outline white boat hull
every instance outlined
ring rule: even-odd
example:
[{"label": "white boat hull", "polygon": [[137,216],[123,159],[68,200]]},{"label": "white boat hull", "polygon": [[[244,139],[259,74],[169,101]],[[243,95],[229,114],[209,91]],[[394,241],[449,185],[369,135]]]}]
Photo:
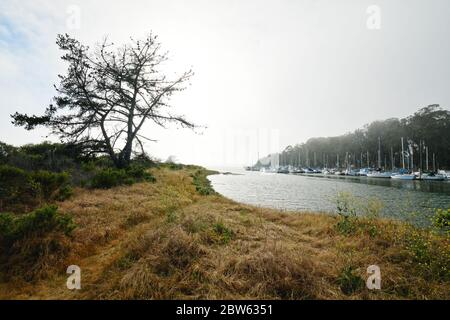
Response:
[{"label": "white boat hull", "polygon": [[398,175],[394,175],[390,177],[393,179],[402,180],[415,180],[416,176],[415,175],[399,174]]},{"label": "white boat hull", "polygon": [[368,176],[366,177],[371,178],[391,178],[391,174],[389,173],[370,173],[366,175]]},{"label": "white boat hull", "polygon": [[443,175],[438,175],[430,176],[424,175],[423,177],[422,175],[422,180],[428,180],[437,181],[441,181],[446,180],[446,177]]}]

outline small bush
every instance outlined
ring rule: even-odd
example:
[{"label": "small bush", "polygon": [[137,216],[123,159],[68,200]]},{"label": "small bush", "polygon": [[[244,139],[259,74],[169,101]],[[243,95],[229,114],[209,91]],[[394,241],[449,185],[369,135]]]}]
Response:
[{"label": "small bush", "polygon": [[109,168],[103,169],[93,176],[91,184],[93,188],[107,189],[121,185],[130,185],[134,183],[142,181],[155,182],[156,180],[153,176],[142,167],[133,166],[127,169],[119,169]]},{"label": "small bush", "polygon": [[339,220],[336,226],[337,231],[342,234],[347,235],[353,234],[356,230],[356,212],[355,200],[351,194],[344,192],[339,192],[336,199],[337,213],[339,216]]},{"label": "small bush", "polygon": [[351,266],[346,266],[341,272],[337,280],[341,290],[344,294],[349,295],[356,292],[360,290],[364,287],[364,281],[361,276],[357,274],[355,269]]},{"label": "small bush", "polygon": [[40,236],[52,231],[60,231],[67,235],[71,233],[75,227],[72,218],[69,216],[58,213],[57,206],[51,205],[53,206],[45,206],[28,214],[20,216],[5,213],[0,215],[0,237],[3,246],[11,245],[16,241],[32,236]]},{"label": "small bush", "polygon": [[179,170],[183,169],[183,166],[184,165],[171,162],[167,162],[169,163],[165,163],[164,166],[171,170]]},{"label": "small bush", "polygon": [[114,187],[119,185],[124,184],[125,179],[127,178],[126,174],[124,170],[116,170],[118,169],[106,168],[108,169],[103,169],[96,174],[93,178],[91,184],[92,188],[97,188],[106,189]]},{"label": "small bush", "polygon": [[65,186],[59,190],[55,197],[55,200],[60,201],[64,201],[72,197],[74,192],[72,187],[69,185],[67,185]]},{"label": "small bush", "polygon": [[152,182],[152,183],[156,181],[155,177],[150,173],[149,173],[145,167],[136,165],[133,165],[126,169],[126,172],[128,176],[136,180],[137,181],[143,181]]},{"label": "small bush", "polygon": [[337,224],[336,223],[336,228],[338,232],[344,235],[350,235],[354,233],[357,229],[355,221],[355,218],[351,217],[343,216],[341,216]]},{"label": "small bush", "polygon": [[22,169],[6,165],[0,167],[0,210],[5,211],[26,211],[35,207],[43,202],[48,202],[57,198],[62,199],[68,196],[68,190],[70,175],[67,173],[55,173],[43,170],[35,172],[28,172]]},{"label": "small bush", "polygon": [[223,222],[218,222],[213,225],[213,230],[215,234],[216,242],[217,242],[221,244],[227,244],[231,241],[234,236],[234,232],[229,228],[224,225]]},{"label": "small bush", "polygon": [[56,193],[62,189],[68,186],[69,181],[70,177],[68,173],[65,172],[61,173],[55,173],[47,171],[41,170],[31,174],[31,178],[40,185],[41,194],[43,199],[47,201],[53,199]]},{"label": "small bush", "polygon": [[410,257],[411,266],[419,271],[419,272],[426,280],[450,281],[450,248],[447,243],[440,238],[435,239],[432,234],[424,230],[417,229],[411,226],[406,231],[404,235],[404,242],[405,248]]},{"label": "small bush", "polygon": [[450,207],[448,210],[440,209],[435,210],[435,214],[432,219],[432,223],[435,228],[440,232],[442,232],[448,235],[450,235]]},{"label": "small bush", "polygon": [[51,269],[59,268],[61,262],[68,252],[68,242],[67,238],[75,228],[75,224],[70,216],[59,213],[56,206],[45,206],[28,214],[19,216],[12,214],[0,214],[0,270],[5,276],[14,275],[22,276],[26,280],[32,280],[38,277],[42,277],[50,273]]},{"label": "small bush", "polygon": [[24,170],[7,165],[0,166],[0,210],[11,210],[12,207],[20,204],[21,207],[26,207],[27,204],[31,206],[35,205],[38,196],[40,192],[40,186],[33,181],[29,173]]},{"label": "small bush", "polygon": [[193,174],[191,176],[193,179],[193,184],[195,185],[197,193],[201,195],[210,195],[215,194],[215,192],[211,185],[210,181],[207,178],[207,174],[209,173],[202,170],[198,170]]}]

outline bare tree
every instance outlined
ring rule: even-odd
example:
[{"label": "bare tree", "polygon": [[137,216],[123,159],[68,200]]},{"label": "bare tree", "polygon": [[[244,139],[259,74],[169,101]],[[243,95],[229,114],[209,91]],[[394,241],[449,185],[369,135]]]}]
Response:
[{"label": "bare tree", "polygon": [[54,98],[55,103],[48,106],[43,116],[28,115],[16,113],[12,116],[14,125],[23,126],[29,131],[39,125],[51,128],[51,132],[59,136],[63,142],[82,145],[86,153],[107,153],[118,168],[129,166],[134,148],[140,148],[144,153],[144,141],[152,141],[140,133],[147,120],[159,126],[165,127],[170,122],[181,124],[181,126],[193,129],[195,125],[179,115],[175,115],[170,112],[170,98],[175,92],[183,90],[193,74],[190,70],[170,80],[161,72],[161,64],[167,60],[167,52],[161,52],[161,46],[156,36],[151,34],[143,41],[131,39],[129,44],[117,48],[106,40],[92,52],[88,47],[67,35],[58,35],[56,43],[64,53],[62,59],[68,63],[67,75],[59,75],[60,85],[55,87],[57,94]]}]

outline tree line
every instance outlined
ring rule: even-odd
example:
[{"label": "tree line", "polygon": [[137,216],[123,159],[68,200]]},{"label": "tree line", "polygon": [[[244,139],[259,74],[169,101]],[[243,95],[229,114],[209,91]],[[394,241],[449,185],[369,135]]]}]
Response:
[{"label": "tree line", "polygon": [[353,132],[333,137],[314,137],[304,143],[288,146],[279,154],[279,161],[282,166],[289,165],[301,167],[332,167],[344,168],[351,167],[358,168],[367,167],[389,169],[405,167],[407,169],[429,171],[441,169],[450,169],[450,111],[435,104],[420,109],[412,115],[402,119],[392,118],[381,121],[375,121]]}]

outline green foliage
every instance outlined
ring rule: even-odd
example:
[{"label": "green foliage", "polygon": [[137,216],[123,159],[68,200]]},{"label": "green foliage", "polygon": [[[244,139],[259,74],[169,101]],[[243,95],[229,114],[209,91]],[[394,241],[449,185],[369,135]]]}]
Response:
[{"label": "green foliage", "polygon": [[64,201],[72,197],[74,192],[72,187],[70,185],[66,185],[59,190],[55,196],[55,200],[60,201]]},{"label": "green foliage", "polygon": [[69,237],[75,227],[72,217],[58,212],[56,206],[45,206],[25,215],[9,214],[0,214],[0,277],[7,279],[10,277],[19,277],[27,281],[48,277],[67,265],[64,260],[70,249],[70,241]]},{"label": "green foliage", "polygon": [[152,183],[156,181],[155,177],[149,173],[147,169],[143,166],[137,165],[133,165],[131,166],[125,170],[127,175],[137,181],[143,181],[152,182]]},{"label": "green foliage", "polygon": [[341,217],[336,226],[336,228],[340,234],[347,235],[354,234],[357,229],[356,225],[355,220],[349,217],[344,216],[342,217]]},{"label": "green foliage", "polygon": [[135,156],[132,161],[132,165],[139,166],[147,168],[157,167],[157,160],[156,160],[147,154],[143,153],[142,153]]},{"label": "green foliage", "polygon": [[47,201],[53,198],[56,192],[62,190],[60,189],[66,188],[69,182],[70,176],[67,172],[59,173],[55,173],[47,171],[41,170],[31,174],[31,178],[40,185],[40,188],[43,199]]},{"label": "green foliage", "polygon": [[156,179],[143,167],[137,166],[131,166],[130,168],[124,169],[107,168],[103,169],[96,173],[92,179],[91,187],[96,188],[106,189],[122,185],[130,185],[134,183],[144,181],[155,183]]},{"label": "green foliage", "polygon": [[68,235],[74,230],[75,224],[70,216],[59,213],[57,206],[51,205],[53,206],[45,206],[28,214],[17,216],[18,215],[4,213],[0,215],[0,242],[2,249],[6,251],[13,246],[15,242],[34,236],[43,236],[49,232],[58,231]]},{"label": "green foliage", "polygon": [[[444,168],[450,168],[450,121],[450,110],[435,105],[431,105],[420,109],[409,117],[401,119],[393,118],[382,121],[375,121],[351,133],[333,137],[326,137],[311,138],[307,142],[286,147],[280,154],[280,165],[293,165],[302,167],[307,166],[305,154],[311,155],[316,154],[316,166],[321,167],[335,165],[337,154],[340,159],[345,159],[346,153],[355,157],[356,163],[351,162],[357,166],[367,166],[366,152],[369,151],[369,158],[370,166],[375,166],[377,162],[377,155],[374,151],[378,149],[378,138],[381,138],[381,151],[387,154],[392,146],[396,162],[396,167],[401,167],[400,159],[401,141],[401,137],[405,137],[405,141],[411,140],[415,142],[414,153],[419,155],[418,144],[420,140],[425,140],[430,152],[439,156],[439,167]],[[300,163],[298,154],[302,155]],[[387,166],[392,166],[388,161]],[[341,161],[341,166],[345,164]]]},{"label": "green foliage", "polygon": [[207,178],[207,174],[208,176],[209,172],[204,170],[197,170],[194,174],[190,174],[193,179],[193,183],[196,187],[196,191],[201,195],[210,195],[215,194],[215,192],[211,185],[210,181]]},{"label": "green foliage", "polygon": [[357,210],[355,204],[356,201],[350,193],[341,192],[337,194],[336,202],[337,208],[337,212],[339,216],[339,220],[336,226],[337,230],[342,234],[346,235],[353,234],[356,230],[356,219],[357,221],[356,214]]},{"label": "green foliage", "polygon": [[171,210],[169,210],[166,214],[166,219],[167,223],[172,223],[176,222],[177,218],[177,215],[175,211]]},{"label": "green foliage", "polygon": [[35,172],[28,172],[22,169],[3,164],[0,168],[0,210],[11,210],[15,208],[23,209],[29,207],[34,207],[39,203],[57,199],[65,198],[69,195],[67,187],[71,176],[67,173],[55,173],[42,170]]},{"label": "green foliage", "polygon": [[40,192],[40,186],[31,177],[29,173],[21,169],[7,165],[2,165],[0,168],[0,210],[10,209],[14,204],[34,204]]},{"label": "green foliage", "polygon": [[222,244],[226,244],[230,242],[234,236],[234,232],[229,228],[225,226],[223,222],[218,222],[213,225],[213,230],[215,234],[218,238],[218,242]]},{"label": "green foliage", "polygon": [[74,145],[45,142],[38,144],[30,144],[19,147],[14,147],[0,142],[0,164],[14,166],[29,171],[47,170],[57,172],[67,171],[76,168],[80,162],[85,160],[87,157],[83,155],[82,147]]},{"label": "green foliage", "polygon": [[435,228],[440,232],[442,232],[450,236],[450,208],[446,210],[442,209],[437,209],[432,219],[432,223]]},{"label": "green foliage", "polygon": [[363,202],[358,200],[349,193],[345,192],[340,192],[336,199],[337,211],[339,218],[336,228],[340,234],[347,235],[355,234],[358,231],[367,232],[369,236],[374,237],[379,233],[377,226],[377,220],[379,219],[383,205],[381,201],[375,198],[370,198]]},{"label": "green foliage", "polygon": [[403,236],[404,246],[411,259],[412,267],[417,268],[425,279],[434,280],[450,281],[450,253],[448,243],[443,242],[442,239],[434,239],[431,233],[412,227],[410,227]]},{"label": "green foliage", "polygon": [[364,281],[361,276],[357,274],[357,270],[356,270],[351,266],[346,266],[341,272],[338,278],[337,279],[338,285],[339,283],[340,288],[344,294],[349,295],[356,292],[360,290],[364,287]]},{"label": "green foliage", "polygon": [[339,192],[337,196],[336,201],[337,211],[338,215],[346,217],[352,217],[356,216],[357,209],[356,202],[355,198],[349,193],[347,192]]},{"label": "green foliage", "polygon": [[164,167],[166,167],[170,169],[171,170],[179,170],[183,169],[183,165],[182,164],[172,163],[174,162],[170,162],[168,163],[164,163]]},{"label": "green foliage", "polygon": [[118,186],[126,183],[127,181],[127,176],[124,170],[115,169],[111,168],[101,169],[98,173],[96,173],[92,180],[91,185],[93,188],[97,188],[106,189]]}]

